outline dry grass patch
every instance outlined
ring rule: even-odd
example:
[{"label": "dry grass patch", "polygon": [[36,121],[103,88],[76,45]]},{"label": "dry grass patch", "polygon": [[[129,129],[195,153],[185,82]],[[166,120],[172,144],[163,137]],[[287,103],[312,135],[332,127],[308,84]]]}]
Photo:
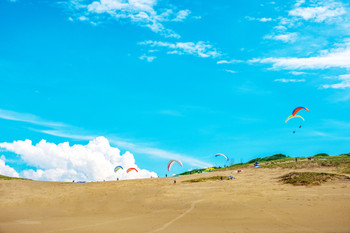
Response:
[{"label": "dry grass patch", "polygon": [[284,183],[300,186],[319,185],[328,181],[329,180],[344,178],[345,178],[345,176],[329,173],[306,172],[292,172],[287,174],[280,177],[280,181]]},{"label": "dry grass patch", "polygon": [[221,180],[221,177],[224,179],[227,179],[227,177],[222,176],[213,176],[211,177],[207,177],[194,179],[182,181],[183,182],[193,183],[200,182],[212,181]]},{"label": "dry grass patch", "polygon": [[16,179],[25,180],[29,180],[24,178],[10,177],[2,175],[0,175],[0,179],[5,180],[11,180]]}]

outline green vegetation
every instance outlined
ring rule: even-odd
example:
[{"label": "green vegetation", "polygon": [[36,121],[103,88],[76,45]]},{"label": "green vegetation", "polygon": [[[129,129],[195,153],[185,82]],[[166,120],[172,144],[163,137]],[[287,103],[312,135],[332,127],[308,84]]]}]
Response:
[{"label": "green vegetation", "polygon": [[0,179],[7,180],[19,179],[22,180],[28,180],[24,178],[10,177],[2,175],[0,175]]},{"label": "green vegetation", "polygon": [[[208,168],[203,168],[201,169],[196,169],[189,171],[178,174],[181,175],[188,175],[198,173],[198,172],[201,173]],[[215,170],[218,169],[222,168],[220,167],[213,167]]]},{"label": "green vegetation", "polygon": [[[194,179],[182,181],[183,182],[187,182],[191,183],[202,182],[210,181],[221,180],[221,176],[213,176],[211,177],[207,177]],[[228,179],[227,177],[223,177],[223,179]]]},{"label": "green vegetation", "polygon": [[[294,169],[305,169],[320,168],[324,167],[329,168],[334,168],[334,172],[345,174],[350,174],[350,153],[338,155],[339,156],[331,156],[325,153],[320,153],[310,157],[289,157],[283,154],[276,154],[268,156],[261,158],[256,158],[251,160],[246,163],[241,163],[233,164],[227,167],[222,168],[218,167],[213,167],[217,170],[234,170],[243,169],[248,167],[252,167],[255,162],[259,162],[262,168],[271,168]],[[198,171],[201,173],[206,169],[197,169],[187,172],[182,173],[179,175],[185,175],[197,173]]]},{"label": "green vegetation", "polygon": [[292,172],[280,177],[280,181],[284,183],[290,184],[298,186],[319,185],[322,183],[329,181],[327,180],[338,179],[343,177],[345,176],[342,176],[330,173],[326,173],[308,172]]},{"label": "green vegetation", "polygon": [[246,163],[252,163],[259,162],[270,161],[283,159],[287,158],[287,156],[283,154],[275,154],[275,155],[263,157],[264,158],[256,158],[249,161]]},{"label": "green vegetation", "polygon": [[329,155],[325,153],[320,153],[313,156],[314,157],[328,157]]}]

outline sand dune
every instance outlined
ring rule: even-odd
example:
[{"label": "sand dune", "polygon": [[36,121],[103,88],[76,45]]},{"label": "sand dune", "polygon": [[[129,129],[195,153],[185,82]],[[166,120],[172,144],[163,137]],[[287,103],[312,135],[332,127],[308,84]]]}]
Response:
[{"label": "sand dune", "polygon": [[[132,233],[137,232],[147,233],[160,232],[178,233],[183,232],[335,232],[350,232],[350,182],[345,180],[332,181],[319,186],[308,187],[287,185],[279,183],[277,178],[291,170],[258,168],[260,169],[246,169],[242,174],[236,174],[231,171],[216,172],[186,176],[176,178],[178,184],[173,184],[174,178],[164,178],[79,184],[75,183],[45,182],[22,180],[0,180],[0,233],[16,233],[95,232],[111,233],[120,232]],[[231,174],[235,176],[235,180],[212,181],[197,183],[183,183],[180,181],[201,177],[217,175],[227,176]]]}]

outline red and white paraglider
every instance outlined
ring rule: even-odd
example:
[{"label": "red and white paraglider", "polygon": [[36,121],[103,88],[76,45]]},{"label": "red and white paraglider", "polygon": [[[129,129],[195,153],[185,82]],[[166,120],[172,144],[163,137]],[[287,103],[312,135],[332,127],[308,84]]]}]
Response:
[{"label": "red and white paraglider", "polygon": [[216,157],[221,156],[224,157],[228,162],[229,158],[227,156],[221,153],[218,153],[214,156]]},{"label": "red and white paraglider", "polygon": [[169,172],[171,168],[176,161],[181,167],[183,167],[183,163],[182,165],[181,161],[177,160],[171,160],[168,162],[167,169]]}]

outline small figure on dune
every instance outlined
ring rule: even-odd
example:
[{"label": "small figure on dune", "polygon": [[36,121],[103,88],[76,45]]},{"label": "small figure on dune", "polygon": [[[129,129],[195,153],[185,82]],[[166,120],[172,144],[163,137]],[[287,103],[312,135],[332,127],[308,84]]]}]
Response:
[{"label": "small figure on dune", "polygon": [[176,184],[176,180],[174,180],[174,184]]}]

